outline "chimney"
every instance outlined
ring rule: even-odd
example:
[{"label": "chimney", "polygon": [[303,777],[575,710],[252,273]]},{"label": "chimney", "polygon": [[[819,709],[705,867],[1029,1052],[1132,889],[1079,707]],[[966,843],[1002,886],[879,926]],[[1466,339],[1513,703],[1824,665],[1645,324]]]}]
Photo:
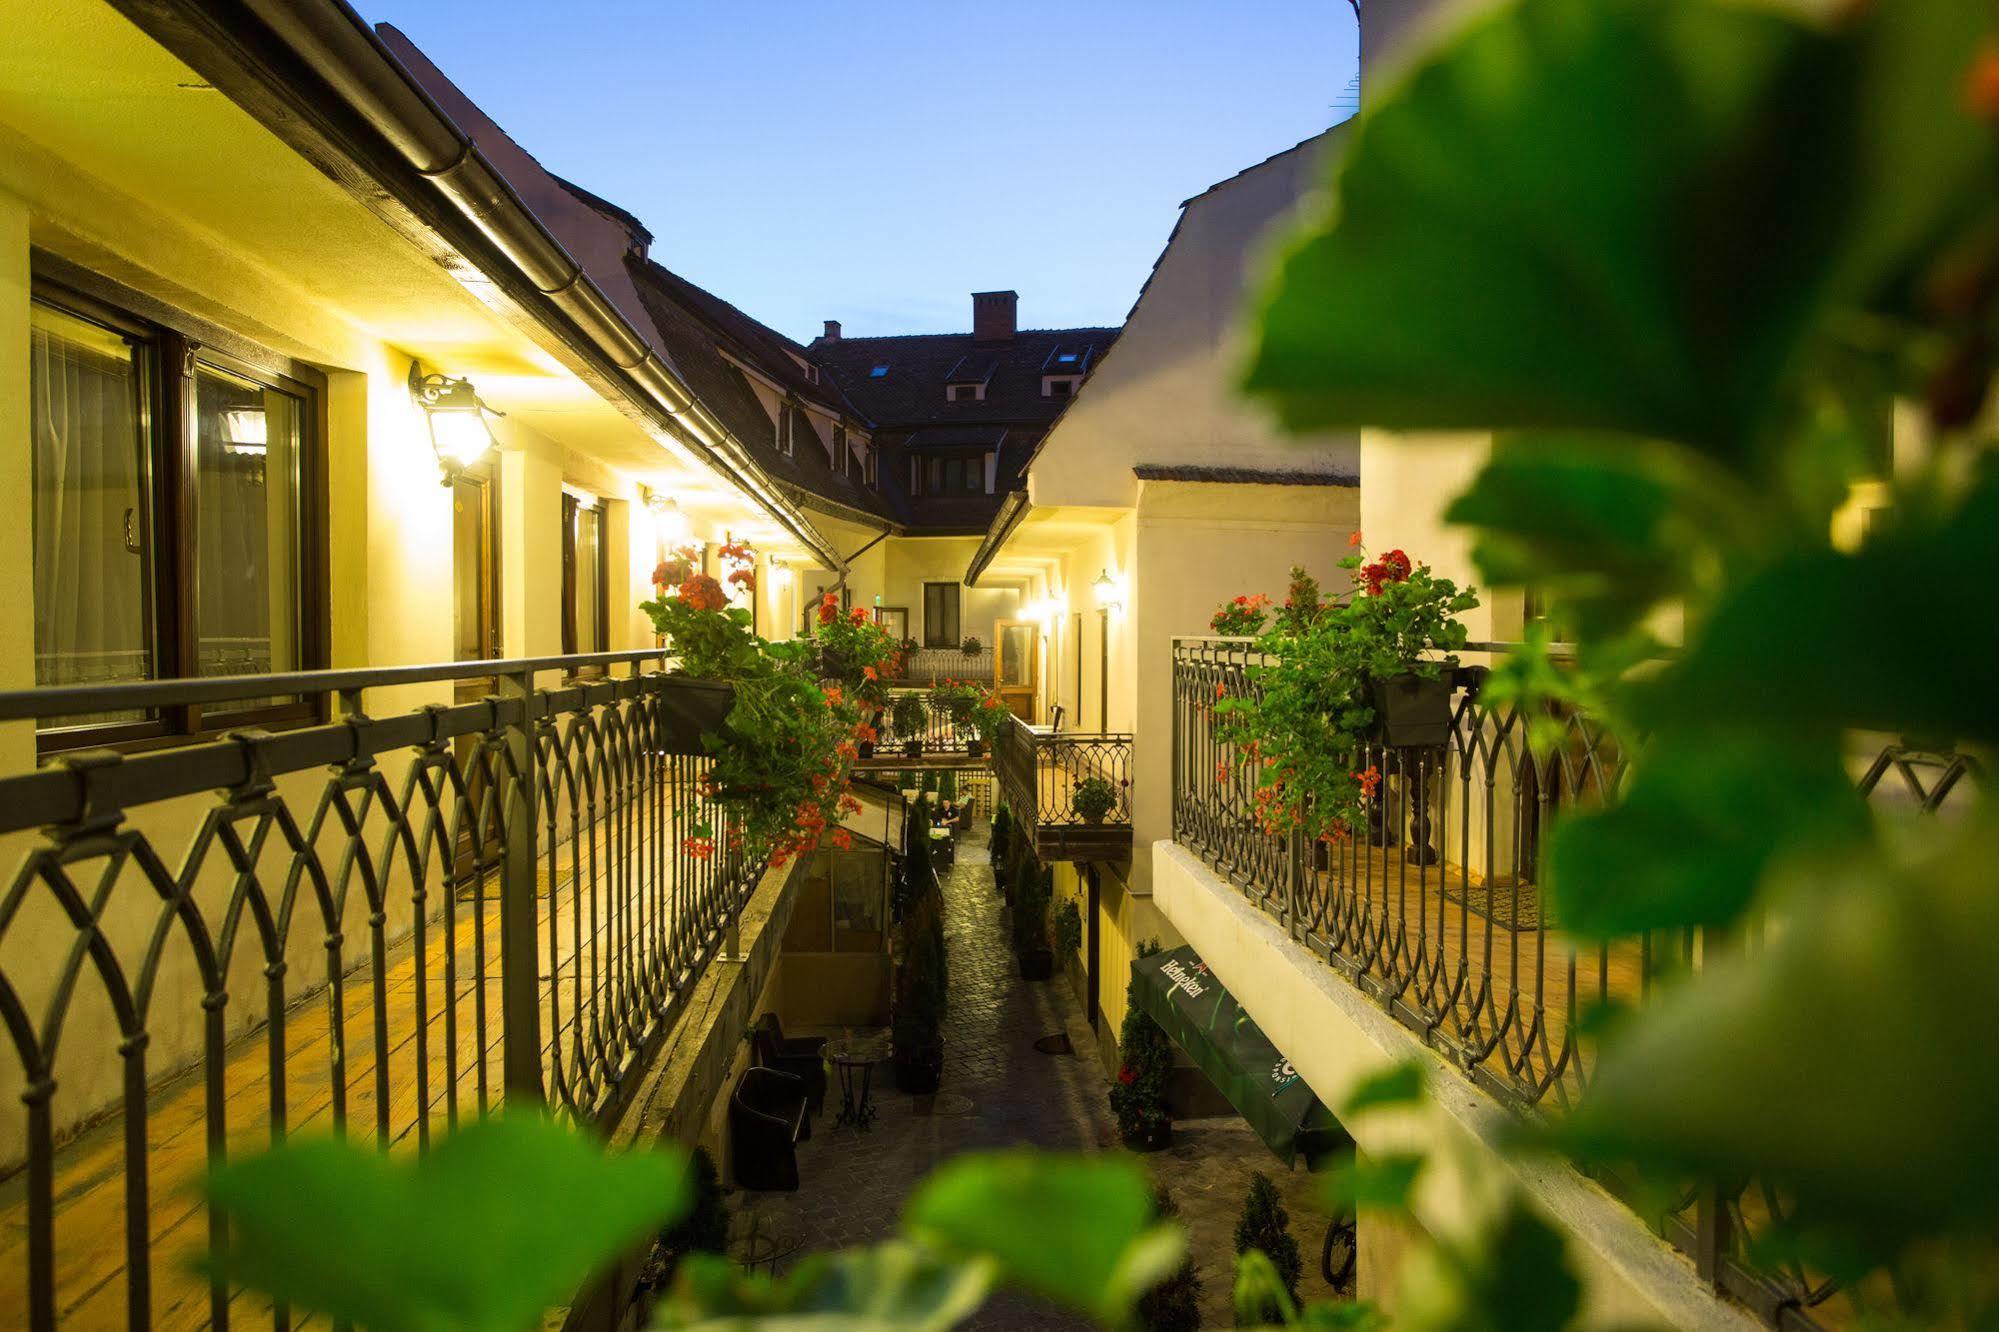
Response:
[{"label": "chimney", "polygon": [[840,340],[842,333],[841,322],[829,319],[824,321],[823,341],[835,341]]},{"label": "chimney", "polygon": [[1016,334],[1018,295],[1015,291],[973,292],[973,334],[976,342],[1009,342]]}]

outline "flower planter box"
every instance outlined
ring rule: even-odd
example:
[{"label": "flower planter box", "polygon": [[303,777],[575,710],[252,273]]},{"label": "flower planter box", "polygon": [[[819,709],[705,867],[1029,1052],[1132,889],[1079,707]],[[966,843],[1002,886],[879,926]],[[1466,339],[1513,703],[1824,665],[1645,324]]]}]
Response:
[{"label": "flower planter box", "polygon": [[1453,681],[1448,673],[1434,680],[1409,673],[1370,682],[1370,702],[1376,713],[1375,729],[1381,743],[1390,748],[1438,747],[1447,743],[1451,737]]},{"label": "flower planter box", "polygon": [[1151,1153],[1163,1150],[1171,1144],[1172,1128],[1170,1120],[1161,1120],[1156,1124],[1134,1132],[1120,1132],[1122,1143],[1129,1150],[1142,1153]]},{"label": "flower planter box", "polygon": [[1048,981],[1052,976],[1054,968],[1054,955],[1051,949],[1044,948],[1016,955],[1021,979],[1032,982]]},{"label": "flower planter box", "polygon": [[734,686],[724,681],[675,677],[662,690],[659,703],[660,745],[665,753],[677,755],[704,756],[709,752],[701,742],[704,735],[721,733],[734,704]]}]

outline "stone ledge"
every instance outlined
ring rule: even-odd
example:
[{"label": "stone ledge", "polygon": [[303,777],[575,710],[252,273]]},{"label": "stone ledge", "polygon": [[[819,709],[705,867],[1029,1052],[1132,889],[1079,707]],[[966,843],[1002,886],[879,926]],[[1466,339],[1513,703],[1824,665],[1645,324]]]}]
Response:
[{"label": "stone ledge", "polygon": [[1425,1228],[1440,1236],[1459,1232],[1514,1188],[1567,1235],[1586,1290],[1586,1312],[1590,1326],[1659,1322],[1675,1328],[1745,1331],[1763,1326],[1746,1311],[1707,1290],[1688,1261],[1602,1188],[1562,1163],[1520,1157],[1501,1149],[1515,1118],[1457,1071],[1185,848],[1165,839],[1153,845],[1155,903],[1329,1106],[1338,1106],[1362,1079],[1392,1064],[1414,1060],[1425,1069],[1429,1100],[1421,1109],[1369,1114],[1354,1135],[1363,1152],[1429,1151],[1432,1158],[1411,1205]]}]

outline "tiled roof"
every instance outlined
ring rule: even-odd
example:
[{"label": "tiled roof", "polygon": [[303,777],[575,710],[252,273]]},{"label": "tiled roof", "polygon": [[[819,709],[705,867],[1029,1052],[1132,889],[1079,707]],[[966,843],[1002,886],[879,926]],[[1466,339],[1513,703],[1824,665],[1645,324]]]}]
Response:
[{"label": "tiled roof", "polygon": [[[1064,364],[1060,370],[1044,369],[1058,352],[1073,352],[1094,361],[1118,335],[1115,327],[1020,331],[1006,342],[978,342],[971,333],[815,339],[806,350],[866,418],[883,429],[913,430],[923,426],[994,422],[1046,425],[1058,415],[1068,399],[1042,396],[1042,376],[1047,373],[1081,373]],[[984,382],[985,398],[946,401],[946,385],[955,382]]]},{"label": "tiled roof", "polygon": [[[781,346],[781,336],[652,261],[630,261],[635,285],[665,345],[660,349],[695,394],[776,481],[889,521],[899,518],[884,496],[849,478],[829,460],[825,446],[803,437],[789,458],[776,449],[775,424],[740,369],[723,354],[724,349],[815,402],[838,401],[837,394],[810,384]],[[787,365],[796,383],[784,378]]]},{"label": "tiled roof", "polygon": [[1009,434],[1009,427],[1002,424],[963,424],[928,427],[913,432],[902,439],[902,446],[907,449],[999,447]]}]

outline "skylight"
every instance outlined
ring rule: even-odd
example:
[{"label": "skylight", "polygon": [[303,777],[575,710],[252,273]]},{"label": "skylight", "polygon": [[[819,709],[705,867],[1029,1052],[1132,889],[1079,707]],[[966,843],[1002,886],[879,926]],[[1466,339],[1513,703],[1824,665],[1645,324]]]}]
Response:
[{"label": "skylight", "polygon": [[880,378],[885,377],[888,373],[890,367],[886,364],[874,365],[870,372],[870,378]]},{"label": "skylight", "polygon": [[1079,359],[1077,353],[1071,352],[1062,352],[1057,357],[1057,361],[1066,364],[1073,364]]}]

